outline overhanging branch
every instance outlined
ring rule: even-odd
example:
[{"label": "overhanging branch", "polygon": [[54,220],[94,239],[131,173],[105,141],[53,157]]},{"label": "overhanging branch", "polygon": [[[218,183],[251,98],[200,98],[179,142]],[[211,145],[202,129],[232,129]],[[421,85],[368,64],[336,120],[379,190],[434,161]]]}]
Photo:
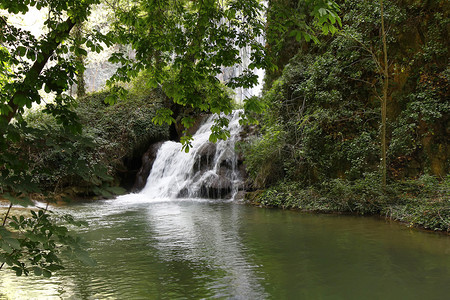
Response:
[{"label": "overhanging branch", "polygon": [[19,104],[15,103],[15,99],[21,96],[26,96],[29,91],[34,89],[34,85],[49,59],[54,53],[60,44],[68,37],[71,30],[76,23],[68,16],[67,20],[61,23],[51,32],[47,35],[48,39],[44,41],[45,45],[41,47],[41,51],[37,56],[38,58],[26,73],[23,81],[18,86],[18,87],[7,104],[11,107],[11,111],[6,115],[1,116],[7,124],[14,118],[19,108]]}]

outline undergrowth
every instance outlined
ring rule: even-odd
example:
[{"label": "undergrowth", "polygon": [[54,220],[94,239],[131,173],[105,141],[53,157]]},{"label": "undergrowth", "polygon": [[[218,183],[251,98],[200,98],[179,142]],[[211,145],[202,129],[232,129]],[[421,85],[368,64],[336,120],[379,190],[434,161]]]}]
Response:
[{"label": "undergrowth", "polygon": [[425,175],[417,179],[391,183],[384,189],[380,186],[378,176],[367,176],[363,179],[352,181],[337,179],[303,188],[298,182],[282,182],[262,192],[258,192],[255,198],[251,199],[251,193],[246,197],[250,201],[264,206],[327,213],[353,213],[363,215],[379,215],[405,223],[409,226],[450,233],[450,176],[440,181],[434,176]]}]

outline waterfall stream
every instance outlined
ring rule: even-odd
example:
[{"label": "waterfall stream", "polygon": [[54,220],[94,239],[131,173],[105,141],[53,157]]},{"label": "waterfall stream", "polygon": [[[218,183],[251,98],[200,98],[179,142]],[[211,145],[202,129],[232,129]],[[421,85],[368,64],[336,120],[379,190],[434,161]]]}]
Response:
[{"label": "waterfall stream", "polygon": [[238,169],[237,156],[235,152],[235,144],[239,136],[240,129],[239,118],[241,111],[237,109],[229,117],[229,125],[230,137],[225,141],[221,140],[216,143],[209,142],[210,129],[214,122],[215,116],[209,117],[200,127],[193,137],[192,147],[188,153],[181,151],[182,145],[176,142],[168,141],[161,145],[158,151],[145,187],[140,193],[148,199],[177,198],[233,198],[237,192],[242,183],[241,175]]}]

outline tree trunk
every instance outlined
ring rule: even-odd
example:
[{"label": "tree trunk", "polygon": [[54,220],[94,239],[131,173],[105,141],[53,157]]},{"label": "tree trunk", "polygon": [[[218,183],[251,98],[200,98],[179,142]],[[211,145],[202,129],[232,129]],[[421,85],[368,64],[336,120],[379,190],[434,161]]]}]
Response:
[{"label": "tree trunk", "polygon": [[47,63],[49,59],[57,48],[61,43],[68,35],[75,24],[70,17],[63,23],[59,26],[65,29],[61,31],[57,29],[49,34],[48,33],[49,38],[45,42],[46,47],[41,49],[40,55],[42,55],[40,59],[36,60],[26,74],[24,79],[10,99],[8,103],[11,109],[9,114],[0,117],[8,124],[15,116],[20,106],[16,102],[16,98],[23,96],[26,97],[32,90],[36,90],[35,84],[40,74]]},{"label": "tree trunk", "polygon": [[381,22],[382,39],[383,43],[384,67],[383,74],[384,78],[383,87],[383,92],[381,104],[381,150],[381,154],[382,160],[381,164],[382,178],[382,186],[386,187],[387,168],[386,155],[387,144],[386,139],[386,122],[388,90],[389,78],[388,68],[387,49],[386,36],[384,22],[384,17],[383,0],[380,0]]},{"label": "tree trunk", "polygon": [[[78,99],[85,96],[86,94],[85,81],[84,77],[85,69],[85,59],[84,55],[80,54],[79,53],[76,57],[77,67],[77,76],[76,80],[77,84],[77,94],[76,94]],[[81,24],[77,24],[74,29],[75,46],[77,47],[81,47],[82,33],[82,29],[83,25]]]}]

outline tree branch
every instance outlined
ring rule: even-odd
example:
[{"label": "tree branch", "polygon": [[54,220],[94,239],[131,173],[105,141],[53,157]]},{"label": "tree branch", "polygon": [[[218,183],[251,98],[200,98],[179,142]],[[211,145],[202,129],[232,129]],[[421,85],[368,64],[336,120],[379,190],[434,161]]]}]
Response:
[{"label": "tree branch", "polygon": [[47,40],[43,41],[43,45],[41,48],[41,52],[37,55],[38,59],[34,63],[25,75],[23,82],[19,84],[19,86],[10,99],[8,103],[12,110],[6,115],[2,116],[8,125],[12,118],[14,118],[20,106],[15,101],[16,98],[20,96],[26,96],[31,90],[35,89],[34,85],[49,59],[64,39],[68,37],[71,30],[74,27],[75,23],[69,16],[67,20],[59,24],[58,27],[48,34]]}]

